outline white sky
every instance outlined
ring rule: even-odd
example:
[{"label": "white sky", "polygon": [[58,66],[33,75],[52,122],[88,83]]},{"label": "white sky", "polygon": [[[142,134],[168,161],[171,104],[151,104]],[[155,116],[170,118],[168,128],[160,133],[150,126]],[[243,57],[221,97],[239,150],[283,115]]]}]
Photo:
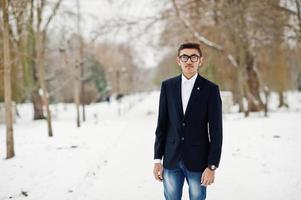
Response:
[{"label": "white sky", "polygon": [[[81,28],[85,38],[89,40],[94,37],[96,31],[98,26],[106,21],[114,19],[123,18],[134,20],[151,16],[155,16],[164,6],[164,1],[156,0],[79,0],[83,20],[82,23]],[[112,33],[98,37],[99,41],[110,41],[125,42],[134,48],[135,54],[139,55],[137,58],[136,62],[141,63],[139,67],[155,67],[164,53],[164,51],[160,52],[152,46],[156,46],[162,28],[162,23],[156,25],[145,33],[141,30],[141,26],[136,26],[129,32],[125,30],[120,31],[116,34]],[[75,30],[76,20],[75,16],[62,17],[62,15],[58,15],[53,23],[56,28],[65,26]],[[74,13],[77,11],[76,0],[63,0],[60,10],[60,13],[67,13],[64,11],[70,11]],[[133,33],[142,33],[143,33],[139,38],[133,38]],[[56,2],[56,0],[52,0],[50,1]]]}]

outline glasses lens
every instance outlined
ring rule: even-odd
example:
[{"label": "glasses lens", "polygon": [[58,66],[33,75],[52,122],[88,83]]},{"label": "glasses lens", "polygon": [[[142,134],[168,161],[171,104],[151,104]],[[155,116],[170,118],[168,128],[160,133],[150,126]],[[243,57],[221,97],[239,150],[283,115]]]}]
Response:
[{"label": "glasses lens", "polygon": [[187,62],[189,57],[186,55],[182,55],[181,57],[180,55],[180,60],[183,62]]},{"label": "glasses lens", "polygon": [[193,62],[197,62],[199,57],[197,55],[193,55],[192,57],[191,55],[191,61]]}]

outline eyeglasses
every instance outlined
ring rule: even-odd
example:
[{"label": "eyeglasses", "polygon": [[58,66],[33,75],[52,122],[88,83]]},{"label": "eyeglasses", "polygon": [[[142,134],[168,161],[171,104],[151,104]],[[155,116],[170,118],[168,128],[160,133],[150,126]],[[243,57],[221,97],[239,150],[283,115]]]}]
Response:
[{"label": "eyeglasses", "polygon": [[184,54],[180,56],[179,57],[180,61],[182,62],[186,62],[190,59],[193,63],[198,61],[200,57],[201,56],[199,56],[195,54],[189,55],[191,56]]}]

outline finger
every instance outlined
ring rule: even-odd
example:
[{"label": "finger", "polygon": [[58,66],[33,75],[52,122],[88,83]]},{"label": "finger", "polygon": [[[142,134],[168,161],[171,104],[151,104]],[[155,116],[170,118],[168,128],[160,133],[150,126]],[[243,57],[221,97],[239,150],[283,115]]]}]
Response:
[{"label": "finger", "polygon": [[208,180],[210,180],[210,184],[213,184],[215,179],[215,177],[213,176]]},{"label": "finger", "polygon": [[210,179],[205,179],[204,182],[204,184],[206,187],[210,185]]},{"label": "finger", "polygon": [[161,180],[162,176],[160,172],[159,171],[157,176],[159,177],[157,178]]},{"label": "finger", "polygon": [[162,168],[159,172],[159,177],[162,182],[163,179],[163,173],[164,173]]},{"label": "finger", "polygon": [[159,175],[158,174],[156,180],[160,181],[161,183],[162,179],[160,175]]},{"label": "finger", "polygon": [[162,169],[157,169],[159,170],[155,170],[154,173],[155,179],[159,181],[162,181],[163,177],[163,174]]},{"label": "finger", "polygon": [[201,177],[201,181],[202,185],[204,182],[204,175],[205,177],[204,172]]},{"label": "finger", "polygon": [[159,176],[158,172],[154,171],[153,174],[156,180],[160,180],[159,177]]}]

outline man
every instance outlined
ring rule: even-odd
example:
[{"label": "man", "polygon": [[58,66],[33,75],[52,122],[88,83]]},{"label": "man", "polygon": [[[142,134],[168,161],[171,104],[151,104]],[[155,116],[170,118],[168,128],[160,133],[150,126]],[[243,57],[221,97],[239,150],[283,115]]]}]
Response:
[{"label": "man", "polygon": [[[215,84],[204,78],[198,74],[198,68],[202,64],[203,58],[199,44],[195,43],[186,43],[179,46],[177,61],[182,70],[182,75],[163,81],[161,87],[158,119],[156,131],[156,137],[154,147],[154,157],[155,161],[153,173],[156,179],[163,182],[164,190],[164,195],[166,200],[180,200],[182,196],[182,190],[185,178],[189,187],[189,196],[190,200],[204,200],[206,197],[206,188],[214,182],[216,169],[219,165],[222,146],[222,104],[220,96],[219,87]],[[163,159],[163,167],[160,161]]]}]

